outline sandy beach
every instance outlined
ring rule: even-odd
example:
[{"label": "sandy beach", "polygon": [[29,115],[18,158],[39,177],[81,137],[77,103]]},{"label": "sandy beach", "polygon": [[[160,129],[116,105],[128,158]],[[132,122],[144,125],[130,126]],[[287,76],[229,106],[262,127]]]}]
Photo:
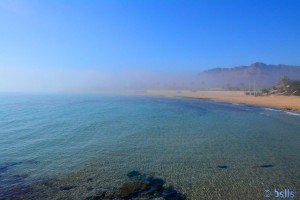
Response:
[{"label": "sandy beach", "polygon": [[135,91],[135,93],[140,94],[147,95],[164,96],[183,97],[190,98],[209,99],[225,101],[231,102],[244,103],[259,105],[269,106],[289,110],[300,111],[300,97],[296,96],[251,96],[245,95],[244,91],[202,91],[180,90],[148,90],[146,91]]}]

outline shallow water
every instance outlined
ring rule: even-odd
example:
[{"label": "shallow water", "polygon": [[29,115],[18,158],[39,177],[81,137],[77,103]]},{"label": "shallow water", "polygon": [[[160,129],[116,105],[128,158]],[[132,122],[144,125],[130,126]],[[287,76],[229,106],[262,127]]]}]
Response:
[{"label": "shallow water", "polygon": [[187,199],[261,199],[265,190],[283,189],[288,188],[296,193],[300,185],[300,116],[284,112],[251,105],[202,100],[178,98],[108,95],[34,95],[0,94],[0,197],[19,197],[49,199],[84,199],[103,191],[114,191],[125,183],[129,181],[128,172],[136,171],[147,176],[163,180],[164,189],[172,186],[177,193],[185,195]]}]

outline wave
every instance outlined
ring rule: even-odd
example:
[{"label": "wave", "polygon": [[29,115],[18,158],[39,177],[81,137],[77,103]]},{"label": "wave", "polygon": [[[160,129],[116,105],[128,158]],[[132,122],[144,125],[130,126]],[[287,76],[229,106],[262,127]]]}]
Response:
[{"label": "wave", "polygon": [[277,111],[277,112],[281,111],[281,110],[270,108],[263,108],[266,110],[273,111]]},{"label": "wave", "polygon": [[285,111],[286,114],[297,116],[300,116],[300,113],[289,112]]}]

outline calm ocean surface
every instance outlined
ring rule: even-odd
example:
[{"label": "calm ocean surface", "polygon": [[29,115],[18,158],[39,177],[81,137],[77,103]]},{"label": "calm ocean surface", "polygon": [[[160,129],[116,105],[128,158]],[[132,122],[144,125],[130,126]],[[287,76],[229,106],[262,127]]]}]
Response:
[{"label": "calm ocean surface", "polygon": [[300,115],[274,109],[242,104],[235,104],[215,101],[178,98],[114,95],[39,95],[0,94],[0,199],[5,197],[10,198],[23,197],[27,199],[84,199],[104,191],[112,192],[131,179],[127,174],[132,171],[164,181],[163,188],[170,188],[189,199],[263,199],[263,192],[267,189],[271,191],[289,189],[297,193],[296,199],[300,199]]}]

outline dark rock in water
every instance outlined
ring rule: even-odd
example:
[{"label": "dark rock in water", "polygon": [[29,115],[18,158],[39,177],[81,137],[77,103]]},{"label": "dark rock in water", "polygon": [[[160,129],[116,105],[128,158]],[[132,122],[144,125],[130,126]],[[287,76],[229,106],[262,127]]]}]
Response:
[{"label": "dark rock in water", "polygon": [[87,200],[101,200],[104,198],[100,196],[90,196],[84,199]]},{"label": "dark rock in water", "polygon": [[99,193],[92,196],[90,196],[84,199],[87,200],[99,200],[106,199],[110,199],[114,196],[107,197],[109,196],[106,196],[106,191]]},{"label": "dark rock in water", "polygon": [[152,188],[158,191],[162,190],[163,189],[164,181],[161,179],[160,178],[148,177],[147,180],[149,183],[151,187]]},{"label": "dark rock in water", "polygon": [[122,198],[129,197],[135,195],[135,193],[141,192],[149,188],[149,185],[143,182],[139,181],[130,181],[132,182],[128,182],[124,183],[120,188],[119,187],[116,193],[117,196]]},{"label": "dark rock in water", "polygon": [[99,194],[99,193],[96,195],[102,198],[103,198],[107,195],[107,191],[104,191]]},{"label": "dark rock in water", "polygon": [[[157,178],[152,176],[148,176],[137,171],[132,171],[127,174],[127,176],[132,180],[129,182],[124,183],[121,187],[116,190],[115,195],[113,198],[108,198],[111,199],[117,198],[126,199],[150,199],[155,200],[153,199],[160,200],[183,200],[187,198],[182,194],[177,192],[173,187],[165,188],[163,187],[164,183],[165,183],[163,179]],[[107,195],[106,194],[105,199],[107,199]]]},{"label": "dark rock in water", "polygon": [[66,190],[70,190],[75,188],[78,186],[63,186],[59,188],[61,189],[59,190],[64,190],[62,191]]},{"label": "dark rock in water", "polygon": [[132,171],[128,173],[127,176],[131,179],[137,178],[141,176],[140,172],[136,171]]},{"label": "dark rock in water", "polygon": [[93,181],[93,178],[89,178],[88,177],[87,182],[89,182]]},{"label": "dark rock in water", "polygon": [[229,167],[225,165],[220,165],[216,167],[220,168],[225,169]]},{"label": "dark rock in water", "polygon": [[173,188],[168,188],[166,189],[161,192],[161,196],[164,197],[168,197],[173,195],[176,194],[176,190],[175,192]]},{"label": "dark rock in water", "polygon": [[269,168],[274,166],[275,165],[268,164],[266,165],[260,165],[259,167],[265,168]]},{"label": "dark rock in water", "polygon": [[[140,200],[185,200],[186,196],[178,192],[172,187],[165,188],[164,185],[165,183],[163,179],[157,178],[153,176],[149,176],[145,174],[141,174],[140,172],[136,171],[132,171],[127,174],[130,180],[124,183],[120,187],[116,188],[91,187],[88,183],[86,186],[87,196],[84,197],[84,200],[135,200],[133,199]],[[60,187],[60,190],[70,190],[78,186],[69,185]],[[91,180],[90,177],[87,181]]]},{"label": "dark rock in water", "polygon": [[177,193],[176,189],[175,191],[173,187],[170,187],[165,189],[161,192],[160,196],[167,200],[182,200],[186,198],[185,196],[179,193]]}]

